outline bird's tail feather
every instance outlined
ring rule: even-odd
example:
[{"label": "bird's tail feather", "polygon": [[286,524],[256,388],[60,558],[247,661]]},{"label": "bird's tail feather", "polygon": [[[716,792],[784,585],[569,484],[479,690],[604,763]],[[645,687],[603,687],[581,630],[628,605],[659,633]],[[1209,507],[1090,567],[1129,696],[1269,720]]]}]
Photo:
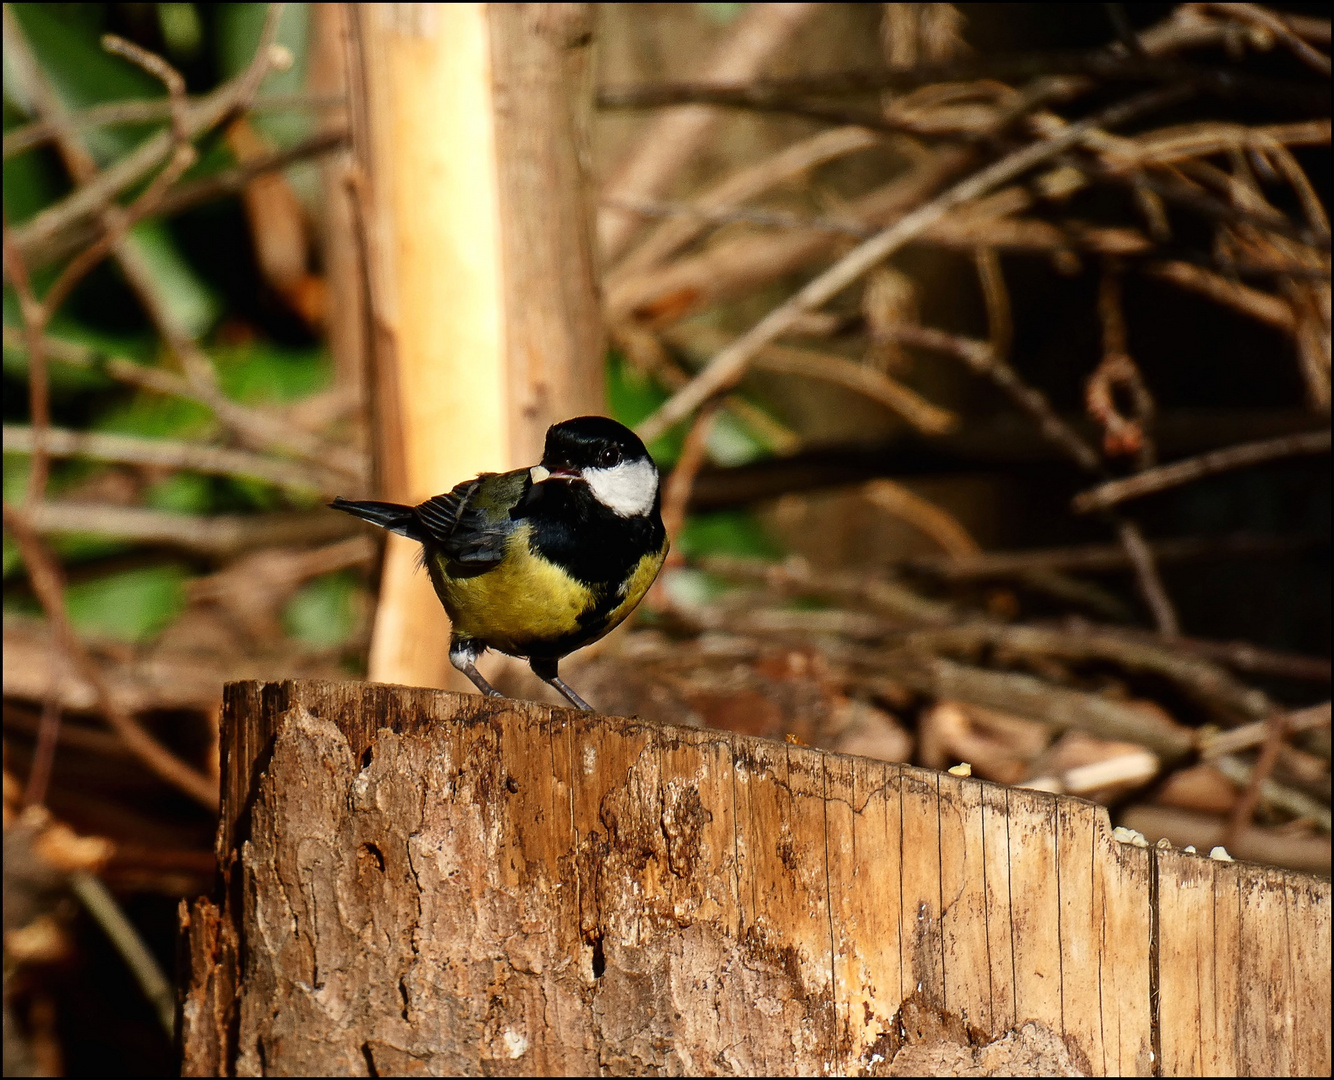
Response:
[{"label": "bird's tail feather", "polygon": [[413,507],[401,504],[375,501],[350,501],[336,496],[330,506],[390,531],[420,542],[424,538],[420,521]]}]

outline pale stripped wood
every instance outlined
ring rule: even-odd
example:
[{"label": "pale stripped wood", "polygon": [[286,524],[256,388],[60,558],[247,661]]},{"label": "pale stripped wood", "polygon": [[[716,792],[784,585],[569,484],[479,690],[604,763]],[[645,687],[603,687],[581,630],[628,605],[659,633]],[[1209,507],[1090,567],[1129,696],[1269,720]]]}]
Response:
[{"label": "pale stripped wood", "polygon": [[902,955],[904,990],[909,995],[916,993],[932,1001],[943,1001],[945,990],[941,933],[940,817],[937,773],[906,767],[900,774],[901,794],[901,899]]},{"label": "pale stripped wood", "polygon": [[947,1010],[981,1031],[992,1031],[992,983],[990,965],[978,962],[988,953],[987,886],[984,852],[983,783],[944,775],[939,778],[940,808],[940,878],[943,901],[941,922],[944,972],[944,1002]]},{"label": "pale stripped wood", "polygon": [[1017,1018],[1051,1017],[1053,1030],[1062,1031],[1060,920],[1056,857],[1056,798],[1045,793],[1015,789],[1009,793],[1009,846]]},{"label": "pale stripped wood", "polygon": [[1214,1072],[1218,1061],[1212,1049],[1217,1021],[1215,1003],[1214,862],[1174,851],[1164,851],[1157,856],[1159,871],[1159,930],[1161,1065],[1164,1075],[1196,1076]]},{"label": "pale stripped wood", "polygon": [[983,784],[982,789],[983,872],[986,898],[985,925],[990,976],[991,1030],[1008,1030],[1017,1023],[1013,942],[1009,848],[1008,789],[993,784]]},{"label": "pale stripped wood", "polygon": [[1030,1021],[1091,1074],[1329,1073],[1329,883],[1303,875],[1116,843],[1104,810],[1084,802],[721,732],[671,728],[518,702],[366,684],[288,683],[229,687],[224,728],[221,908],[200,900],[187,912],[192,975],[183,1010],[184,1073],[359,1073],[858,1073],[880,1068],[899,1050],[900,1030],[954,1032],[962,1059]]}]

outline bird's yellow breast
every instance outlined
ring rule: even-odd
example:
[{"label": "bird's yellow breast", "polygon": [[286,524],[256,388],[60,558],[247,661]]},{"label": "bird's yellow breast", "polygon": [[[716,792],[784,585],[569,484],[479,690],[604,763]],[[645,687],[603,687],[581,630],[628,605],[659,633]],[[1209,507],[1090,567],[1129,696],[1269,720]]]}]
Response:
[{"label": "bird's yellow breast", "polygon": [[529,543],[531,527],[522,523],[507,540],[505,556],[497,565],[473,574],[438,556],[428,560],[428,572],[458,636],[478,639],[497,650],[522,657],[547,647],[563,646],[557,650],[560,654],[599,639],[624,620],[651,586],[666,556],[666,547],[642,558],[609,607],[605,596],[535,552]]}]

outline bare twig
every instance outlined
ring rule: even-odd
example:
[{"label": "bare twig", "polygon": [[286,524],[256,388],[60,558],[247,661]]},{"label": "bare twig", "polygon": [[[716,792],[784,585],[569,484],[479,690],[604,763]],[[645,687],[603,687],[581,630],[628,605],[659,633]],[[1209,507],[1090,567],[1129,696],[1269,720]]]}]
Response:
[{"label": "bare twig", "polygon": [[1211,452],[1159,467],[1121,479],[1110,481],[1075,497],[1071,505],[1078,513],[1106,509],[1123,502],[1224,472],[1292,456],[1330,452],[1331,434],[1329,428],[1318,431],[1258,441]]},{"label": "bare twig", "polygon": [[[1283,747],[1282,734],[1267,739],[1255,764],[1251,765],[1233,755],[1221,755],[1210,762],[1242,791],[1229,816],[1227,837],[1232,837],[1242,832],[1251,824],[1256,806],[1261,803],[1269,807],[1315,823],[1327,835],[1331,829],[1331,812],[1329,806],[1290,786],[1276,782],[1269,775]],[[1270,728],[1281,733],[1285,730],[1280,713],[1279,718]]]},{"label": "bare twig", "polygon": [[[364,456],[348,448],[333,445],[286,419],[260,407],[243,405],[230,399],[215,386],[187,379],[173,372],[145,365],[120,357],[103,357],[95,349],[46,337],[41,345],[52,360],[101,371],[113,379],[156,393],[197,402],[212,410],[219,421],[252,446],[280,449],[345,476],[352,482],[360,483],[366,474],[367,462]],[[26,349],[25,336],[5,327],[4,342],[6,348]]]},{"label": "bare twig", "polygon": [[[951,580],[964,581],[995,577],[1011,577],[1033,570],[1058,570],[1070,572],[1098,572],[1124,569],[1129,563],[1123,546],[1111,544],[1089,544],[1076,546],[1008,551],[989,551],[961,560],[919,556],[906,560],[905,566]],[[1152,542],[1153,553],[1158,561],[1181,561],[1213,557],[1250,557],[1259,555],[1288,553],[1301,546],[1309,546],[1314,539],[1236,533],[1232,536],[1162,540]]]},{"label": "bare twig", "polygon": [[[148,123],[172,119],[173,102],[165,98],[133,99],[103,103],[69,114],[66,119],[69,130],[79,132],[102,127]],[[346,96],[339,94],[314,94],[298,93],[264,95],[255,98],[247,110],[251,115],[302,110],[319,111],[340,107],[346,105]],[[6,160],[54,140],[57,133],[56,126],[46,120],[36,120],[15,128],[4,134],[2,157]],[[188,100],[189,108],[198,108],[203,102],[202,97]]]},{"label": "bare twig", "polygon": [[[246,451],[196,443],[105,433],[50,429],[46,432],[46,452],[53,457],[75,457],[108,462],[190,470],[210,475],[251,477],[286,487],[313,488],[323,494],[334,493],[347,481],[337,474],[298,462],[281,460]],[[3,428],[3,448],[6,453],[32,453],[35,443],[33,428],[6,424]]]},{"label": "bare twig", "polygon": [[1094,130],[1111,126],[1150,110],[1181,100],[1189,92],[1181,87],[1142,95],[1070,126],[1055,138],[1022,148],[959,183],[925,205],[913,210],[875,237],[867,240],[765,317],[728,348],[719,353],[695,379],[638,426],[642,438],[653,439],[716,394],[734,385],[758,351],[788,329],[800,315],[821,307],[844,288],[954,209],[982,196],[1078,142]]},{"label": "bare twig", "polygon": [[[729,209],[819,165],[877,144],[878,138],[861,127],[845,127],[823,132],[787,147],[762,161],[738,171],[701,194],[691,206],[696,213],[705,215]],[[627,255],[608,275],[609,280],[646,269],[661,262],[688,244],[700,234],[706,219],[667,221]],[[603,204],[643,212],[637,207],[653,205],[646,200],[609,196],[602,200]]]},{"label": "bare twig", "polygon": [[1311,69],[1328,77],[1331,73],[1331,59],[1311,46],[1289,26],[1284,17],[1258,4],[1229,2],[1231,3],[1211,3],[1206,6],[1223,15],[1258,26],[1272,33],[1287,46],[1294,55]]},{"label": "bare twig", "polygon": [[24,806],[39,805],[44,803],[59,741],[61,736],[63,711],[58,686],[64,667],[62,653],[52,657],[50,686],[45,696],[37,728],[33,758],[23,796]]},{"label": "bare twig", "polygon": [[[294,163],[315,158],[345,146],[348,138],[346,128],[336,128],[318,132],[285,149],[266,153],[210,176],[180,182],[169,189],[161,198],[155,210],[155,217],[167,218],[214,200],[240,192],[257,177],[281,170]],[[41,253],[46,264],[57,262],[77,252],[98,238],[100,225],[92,220],[75,223],[61,232]]]},{"label": "bare twig", "polygon": [[[895,340],[949,353],[958,357],[979,373],[989,378],[1035,421],[1043,435],[1063,450],[1081,467],[1096,474],[1105,475],[1099,455],[1073,428],[1058,416],[1042,393],[1024,383],[1010,366],[996,360],[989,346],[984,343],[928,328],[904,325],[892,329]],[[1115,518],[1113,523],[1135,573],[1140,592],[1160,632],[1173,636],[1179,634],[1179,622],[1158,574],[1152,551],[1136,524]]]},{"label": "bare twig", "polygon": [[[651,123],[626,159],[617,165],[604,187],[604,194],[615,197],[652,198],[663,194],[683,167],[716,128],[718,118],[713,110],[695,107],[664,114]],[[708,78],[725,82],[753,79],[773,55],[818,14],[822,5],[811,3],[753,5],[735,22],[704,65]],[[597,227],[605,260],[613,264],[626,247],[637,224],[633,216],[622,213],[602,213]]]},{"label": "bare twig", "polygon": [[983,295],[987,315],[988,337],[993,357],[1003,362],[1008,360],[1013,334],[1013,323],[1008,290],[998,255],[994,247],[978,247],[973,255]]},{"label": "bare twig", "polygon": [[169,1037],[174,1034],[176,996],[171,984],[137,931],[100,878],[90,872],[83,871],[70,874],[70,887],[116,948],[158,1016],[159,1021]]},{"label": "bare twig", "polygon": [[[1231,754],[1263,744],[1273,726],[1263,719],[1225,732],[1219,732],[1201,740],[1201,755],[1205,760],[1225,754]],[[1331,704],[1327,703],[1289,712],[1286,717],[1286,732],[1291,735],[1331,725]]]},{"label": "bare twig", "polygon": [[1198,266],[1179,261],[1149,266],[1147,273],[1204,295],[1241,313],[1289,333],[1294,331],[1296,322],[1290,305],[1282,299],[1231,280]]},{"label": "bare twig", "polygon": [[[601,206],[649,217],[672,219],[695,219],[689,233],[696,235],[706,226],[742,223],[768,227],[810,230],[863,239],[876,234],[880,230],[850,222],[725,204],[691,203],[610,197],[599,200]],[[642,271],[662,261],[655,250],[653,258],[642,260],[636,258],[640,249],[635,249],[631,256],[625,259],[612,278]],[[671,244],[672,249],[682,247],[684,243]]]},{"label": "bare twig", "polygon": [[[1133,456],[1139,469],[1152,465],[1154,457],[1153,443],[1148,430],[1154,413],[1154,402],[1140,373],[1129,353],[1121,298],[1120,269],[1109,259],[1101,279],[1098,304],[1103,330],[1103,355],[1100,363],[1086,383],[1086,408],[1103,429],[1103,452],[1106,457]],[[1134,414],[1128,417],[1122,413],[1115,390],[1123,388],[1128,394]]]},{"label": "bare twig", "polygon": [[[764,370],[808,377],[838,384],[878,402],[896,413],[925,435],[939,435],[957,429],[959,422],[957,415],[934,404],[900,381],[871,367],[829,352],[800,347],[768,345],[754,359],[755,366]],[[679,325],[665,334],[670,341],[696,351],[716,351],[727,346],[728,336],[700,327]]]},{"label": "bare twig", "polygon": [[1115,525],[1118,536],[1130,559],[1141,595],[1153,616],[1158,632],[1169,637],[1175,637],[1180,635],[1180,623],[1157,569],[1152,550],[1138,525],[1125,519],[1115,519]]},{"label": "bare twig", "polygon": [[966,559],[981,553],[978,544],[954,516],[935,504],[914,493],[903,485],[890,480],[880,479],[871,481],[865,489],[867,499],[874,505],[907,522],[929,537],[954,559]]},{"label": "bare twig", "polygon": [[76,672],[93,687],[103,715],[129,749],[155,774],[211,810],[216,810],[218,803],[217,783],[183,762],[157,741],[120,705],[103,680],[97,665],[69,624],[64,605],[63,579],[58,565],[22,512],[4,503],[3,518],[22,555],[34,590],[56,632],[57,639]]},{"label": "bare twig", "polygon": [[[15,243],[25,257],[42,262],[39,252],[65,228],[82,219],[98,214],[112,203],[120,193],[140,180],[169,157],[178,141],[172,131],[163,131],[145,141],[91,181],[79,186],[65,199],[42,211],[15,231]],[[210,130],[250,103],[273,62],[272,48],[283,3],[269,4],[255,57],[245,71],[209,95],[197,107],[189,109],[187,126],[191,138]],[[62,118],[59,129],[68,130]]]},{"label": "bare twig", "polygon": [[167,546],[223,558],[256,547],[329,540],[348,535],[358,528],[350,518],[346,524],[335,515],[322,510],[307,512],[276,512],[267,514],[198,516],[98,503],[44,502],[28,509],[30,527],[35,535],[78,532],[100,535],[138,543]]},{"label": "bare twig", "polygon": [[669,543],[675,542],[685,521],[686,509],[696,476],[707,459],[707,441],[718,411],[718,403],[713,403],[698,414],[686,436],[677,463],[667,478],[662,495],[662,517]]},{"label": "bare twig", "polygon": [[1003,625],[998,623],[976,622],[961,626],[909,634],[908,643],[916,648],[969,650],[990,646],[1021,654],[1056,657],[1071,661],[1099,660],[1115,663],[1130,671],[1151,672],[1177,684],[1196,701],[1235,720],[1264,717],[1274,710],[1264,692],[1245,686],[1212,662],[1181,654],[1172,642],[1138,640],[1113,631],[1092,627],[1082,628]]},{"label": "bare twig", "polygon": [[1018,407],[1033,419],[1043,436],[1061,449],[1084,470],[1096,473],[1102,468],[1099,455],[1079,433],[1056,414],[1044,394],[1024,383],[1011,366],[996,359],[987,343],[932,328],[906,324],[886,328],[884,333],[896,342],[953,355],[962,361],[976,373],[989,379],[1005,392]]},{"label": "bare twig", "polygon": [[907,650],[885,654],[877,674],[858,679],[872,688],[884,676],[937,699],[952,699],[1042,721],[1058,731],[1076,729],[1106,739],[1134,742],[1151,750],[1169,765],[1184,758],[1192,748],[1191,733],[1187,730],[1147,711],[1097,695],[1054,686],[1030,675],[985,670],[926,654]]},{"label": "bare twig", "polygon": [[[49,398],[49,378],[44,337],[48,315],[47,310],[36,298],[33,292],[26,262],[14,242],[6,215],[3,222],[4,271],[15,288],[23,328],[15,334],[8,326],[4,331],[7,339],[11,336],[24,342],[29,360],[29,410],[32,427],[32,462],[25,499],[29,505],[40,502],[45,496],[49,472],[49,455],[47,449],[47,435],[50,423]],[[12,18],[6,8],[5,19]]]}]

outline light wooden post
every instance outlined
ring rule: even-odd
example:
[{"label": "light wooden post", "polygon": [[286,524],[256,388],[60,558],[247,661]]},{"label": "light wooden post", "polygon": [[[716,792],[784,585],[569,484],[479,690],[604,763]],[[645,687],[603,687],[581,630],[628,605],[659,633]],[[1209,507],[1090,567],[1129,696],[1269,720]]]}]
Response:
[{"label": "light wooden post", "polygon": [[[351,107],[369,285],[370,331],[380,472],[377,496],[418,502],[482,471],[500,471],[537,458],[546,426],[575,412],[601,411],[601,331],[587,198],[576,138],[579,53],[587,49],[585,5],[488,5],[358,4],[350,37]],[[425,575],[415,570],[416,544],[391,536],[386,553],[368,671],[376,681],[464,687],[447,662],[448,623]]]},{"label": "light wooden post", "polygon": [[1117,842],[1104,808],[1083,801],[725,732],[663,726],[516,701],[356,683],[235,683],[227,688],[222,729],[222,810],[217,901],[199,900],[183,912],[189,965],[182,1024],[185,1075],[474,1074],[558,1075],[733,1074],[1059,1075],[1328,1075],[1330,1066],[1330,883],[1307,875]]}]

